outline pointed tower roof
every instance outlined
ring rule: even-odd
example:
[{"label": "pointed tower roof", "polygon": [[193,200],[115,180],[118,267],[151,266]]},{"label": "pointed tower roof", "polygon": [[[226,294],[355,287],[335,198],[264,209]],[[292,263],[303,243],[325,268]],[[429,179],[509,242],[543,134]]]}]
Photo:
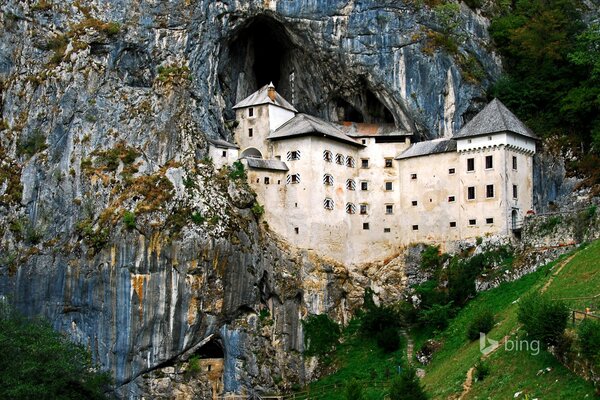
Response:
[{"label": "pointed tower roof", "polygon": [[271,82],[269,85],[266,85],[261,88],[235,105],[233,108],[234,109],[244,108],[266,104],[272,104],[288,110],[294,112],[298,112],[295,108],[278,93],[276,92],[273,100],[269,96],[269,89],[274,90],[274,86]]},{"label": "pointed tower roof", "polygon": [[495,98],[457,133],[452,137],[456,139],[479,136],[507,131],[535,139],[540,139],[503,104],[499,100]]}]

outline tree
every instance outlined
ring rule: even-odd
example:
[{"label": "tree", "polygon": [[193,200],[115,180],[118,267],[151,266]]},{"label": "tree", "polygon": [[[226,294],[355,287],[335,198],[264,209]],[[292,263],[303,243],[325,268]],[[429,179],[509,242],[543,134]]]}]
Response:
[{"label": "tree", "polygon": [[0,305],[2,309],[0,313],[0,373],[3,382],[0,386],[0,398],[7,399],[106,399],[104,393],[110,383],[108,374],[95,372],[90,355],[84,348],[71,342],[65,337],[53,330],[49,323],[41,319],[29,320],[16,314],[4,305]]},{"label": "tree", "polygon": [[537,293],[533,293],[524,298],[520,302],[518,312],[518,319],[523,325],[524,329],[532,339],[538,340],[543,344],[547,346],[552,346],[558,344],[566,327],[569,311],[565,304],[559,301],[555,301],[543,295]]},{"label": "tree", "polygon": [[422,387],[414,369],[412,368],[407,368],[402,371],[398,378],[393,380],[390,388],[389,397],[392,400],[426,400],[427,396]]}]

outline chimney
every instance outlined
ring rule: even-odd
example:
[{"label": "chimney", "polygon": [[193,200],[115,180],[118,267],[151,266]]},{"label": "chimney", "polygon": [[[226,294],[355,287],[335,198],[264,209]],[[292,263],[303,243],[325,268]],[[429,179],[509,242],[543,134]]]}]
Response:
[{"label": "chimney", "polygon": [[275,96],[276,94],[275,87],[272,82],[268,85],[268,92],[267,90],[268,97],[272,100],[270,101],[275,101]]}]

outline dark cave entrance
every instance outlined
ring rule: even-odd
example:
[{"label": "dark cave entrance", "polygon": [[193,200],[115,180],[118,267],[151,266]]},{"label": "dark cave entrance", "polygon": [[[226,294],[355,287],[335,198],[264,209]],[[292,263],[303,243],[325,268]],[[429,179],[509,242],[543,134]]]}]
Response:
[{"label": "dark cave entrance", "polygon": [[318,47],[310,40],[310,34],[305,31],[295,31],[293,26],[266,15],[251,18],[232,32],[221,48],[218,76],[226,104],[224,114],[225,120],[232,120],[236,117],[230,107],[261,87],[271,82],[275,85],[277,91],[300,111],[332,121],[343,121],[373,123],[395,123],[395,116],[403,114],[400,107],[392,102],[391,97],[385,95],[385,89],[375,90],[373,85],[360,69],[348,66],[343,54]]}]

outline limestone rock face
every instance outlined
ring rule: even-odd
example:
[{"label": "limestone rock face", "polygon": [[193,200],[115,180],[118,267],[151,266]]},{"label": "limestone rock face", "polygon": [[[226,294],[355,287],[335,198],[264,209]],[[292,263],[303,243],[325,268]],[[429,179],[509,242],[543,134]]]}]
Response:
[{"label": "limestone rock face", "polygon": [[466,117],[480,106],[484,88],[500,71],[498,59],[488,51],[487,21],[462,5],[452,16],[460,28],[455,33],[458,50],[451,55],[437,44],[446,28],[438,12],[410,1],[240,1],[186,0],[163,2],[141,2],[133,0],[37,2],[6,0],[0,7],[0,293],[27,315],[43,314],[58,328],[89,348],[102,367],[113,371],[118,397],[156,397],[206,398],[210,384],[191,386],[179,375],[199,344],[212,335],[223,350],[223,383],[225,392],[284,390],[311,377],[311,370],[304,362],[301,318],[308,313],[326,313],[345,323],[366,286],[372,286],[381,301],[397,300],[405,281],[402,257],[349,271],[343,266],[298,250],[272,236],[252,212],[253,196],[245,185],[226,170],[214,171],[207,157],[207,137],[230,139],[231,105],[270,80],[301,111],[333,120],[351,119],[369,122],[391,122],[422,137],[447,136],[461,127]]}]

